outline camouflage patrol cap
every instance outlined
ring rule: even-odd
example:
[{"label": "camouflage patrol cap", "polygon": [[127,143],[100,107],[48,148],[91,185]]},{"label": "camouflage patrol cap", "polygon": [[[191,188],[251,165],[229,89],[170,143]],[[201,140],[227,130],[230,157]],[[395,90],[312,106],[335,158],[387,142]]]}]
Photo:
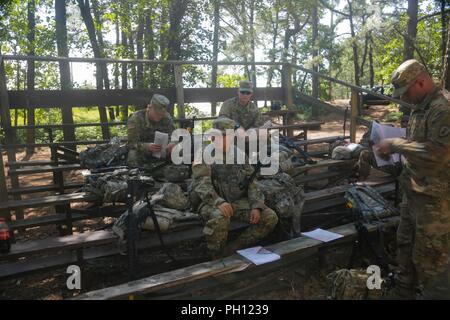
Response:
[{"label": "camouflage patrol cap", "polygon": [[226,133],[226,129],[235,129],[236,125],[235,121],[229,118],[225,117],[219,117],[213,121],[213,128],[216,129],[220,130],[221,132],[225,134]]},{"label": "camouflage patrol cap", "polygon": [[151,105],[159,111],[166,111],[170,103],[169,99],[166,97],[162,95],[158,94],[154,94],[151,99],[150,104]]},{"label": "camouflage patrol cap", "polygon": [[410,59],[401,64],[396,70],[393,75],[391,82],[395,89],[392,95],[395,98],[399,97],[406,92],[409,88],[415,81],[419,75],[426,71],[424,65],[414,59]]},{"label": "camouflage patrol cap", "polygon": [[253,92],[253,83],[249,81],[240,81],[239,86],[239,91],[248,92]]}]

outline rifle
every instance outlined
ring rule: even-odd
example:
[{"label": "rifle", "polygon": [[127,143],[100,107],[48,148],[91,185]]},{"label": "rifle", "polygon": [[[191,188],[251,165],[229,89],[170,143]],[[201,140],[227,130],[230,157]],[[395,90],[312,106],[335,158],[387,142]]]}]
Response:
[{"label": "rifle", "polygon": [[282,134],[280,134],[280,144],[281,144],[291,149],[293,149],[297,151],[303,159],[304,164],[314,164],[317,162],[316,161],[312,159],[310,155],[299,146],[296,144],[294,140]]},{"label": "rifle", "polygon": [[256,177],[262,166],[262,164],[259,160],[258,162],[255,166],[254,164],[254,170],[250,176],[245,178],[244,181],[240,182],[239,185],[240,190],[246,190]]}]

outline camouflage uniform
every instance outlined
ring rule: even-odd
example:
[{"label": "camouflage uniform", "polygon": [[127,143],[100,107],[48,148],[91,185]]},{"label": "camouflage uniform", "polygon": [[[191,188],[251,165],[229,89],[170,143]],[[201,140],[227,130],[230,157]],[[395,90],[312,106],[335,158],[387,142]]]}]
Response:
[{"label": "camouflage uniform", "polygon": [[[235,97],[225,101],[222,105],[220,111],[219,116],[223,116],[232,119],[242,127],[246,130],[250,128],[256,128],[261,126],[265,123],[261,113],[258,108],[254,103],[250,101],[246,106],[241,106],[239,103],[239,97]],[[242,91],[253,92],[253,88],[251,83],[247,81],[241,81],[239,90]]]},{"label": "camouflage uniform", "polygon": [[[417,283],[421,286],[423,298],[450,298],[449,271],[450,213],[450,107],[449,103],[437,89],[434,93],[428,94],[422,102],[414,108],[411,114],[407,130],[407,139],[394,139],[391,145],[392,152],[397,152],[403,155],[406,159],[400,181],[405,194],[401,212],[401,220],[397,234],[398,255],[401,271],[397,280],[398,288],[407,292],[412,291]],[[397,96],[405,93],[404,87],[412,83],[425,68],[414,60],[408,60],[398,68],[393,78],[393,85],[398,88],[393,94]]]},{"label": "camouflage uniform", "polygon": [[[252,174],[253,170],[252,166],[247,164],[215,164],[209,165],[202,163],[198,164],[194,163],[192,168],[193,176],[193,183],[192,190],[200,200],[201,202],[197,209],[202,218],[205,222],[205,226],[203,230],[207,241],[207,247],[213,255],[221,253],[227,241],[229,224],[231,219],[236,219],[247,222],[250,222],[250,211],[253,209],[260,209],[261,213],[259,223],[250,225],[240,236],[237,241],[244,247],[256,243],[270,233],[274,228],[278,221],[276,213],[264,204],[264,195],[257,186],[256,181],[252,181],[247,189],[241,190],[238,185],[243,182]],[[234,213],[230,220],[217,207],[224,202],[228,202],[232,205]],[[214,126],[218,129],[224,129],[219,126],[230,118],[220,118],[214,121]],[[235,156],[242,151],[235,146]],[[234,128],[231,124],[228,128]]]},{"label": "camouflage uniform", "polygon": [[[159,159],[152,156],[148,148],[149,143],[154,143],[155,134],[156,130],[170,135],[175,129],[172,118],[167,112],[158,123],[153,122],[148,118],[147,109],[134,112],[132,116],[129,118],[127,126],[129,151],[128,156],[128,166],[139,166],[149,170],[165,161],[165,159]],[[167,107],[169,102],[168,99],[160,95],[154,95],[151,102],[151,105],[159,109]]]}]

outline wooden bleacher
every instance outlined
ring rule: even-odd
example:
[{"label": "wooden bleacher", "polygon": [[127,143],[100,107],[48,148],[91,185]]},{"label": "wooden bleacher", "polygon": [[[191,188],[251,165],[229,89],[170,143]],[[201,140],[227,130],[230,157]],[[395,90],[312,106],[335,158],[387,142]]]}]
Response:
[{"label": "wooden bleacher", "polygon": [[[11,251],[6,254],[0,254],[0,261],[5,261],[0,266],[0,278],[25,272],[34,271],[77,262],[79,260],[84,260],[117,254],[119,250],[117,246],[117,237],[109,230],[99,230],[61,237],[53,237],[41,240],[37,240],[27,243],[21,243],[13,244]],[[305,203],[302,213],[302,220],[307,219],[308,214],[346,203],[343,194],[351,186],[345,185],[308,193],[305,194]],[[171,245],[190,240],[199,239],[203,236],[200,218],[198,221],[191,221],[182,226],[168,231],[164,237],[166,245]],[[156,234],[152,232],[145,232],[141,238],[138,245],[142,249],[156,249],[160,247]],[[391,178],[365,183],[372,186],[385,195],[393,192],[395,188]],[[230,230],[236,230],[244,227],[249,224],[234,221]],[[74,219],[88,217],[74,214]]]}]

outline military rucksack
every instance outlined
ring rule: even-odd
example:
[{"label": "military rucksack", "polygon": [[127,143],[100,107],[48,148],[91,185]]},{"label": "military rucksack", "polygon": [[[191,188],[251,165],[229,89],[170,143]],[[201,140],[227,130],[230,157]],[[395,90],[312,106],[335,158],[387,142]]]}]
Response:
[{"label": "military rucksack", "polygon": [[334,300],[367,300],[365,299],[374,300],[379,299],[382,297],[384,289],[383,286],[379,290],[375,289],[369,290],[367,283],[370,275],[364,269],[340,269],[327,275],[328,298]]},{"label": "military rucksack", "polygon": [[81,165],[89,169],[96,169],[104,167],[118,166],[122,166],[127,164],[128,147],[124,144],[121,144],[119,139],[113,138],[110,143],[98,145],[94,147],[89,147],[85,150],[80,153],[80,161]]},{"label": "military rucksack", "polygon": [[257,182],[260,189],[263,193],[265,198],[265,204],[276,212],[279,218],[282,231],[290,237],[294,237],[300,235],[300,226],[301,214],[305,200],[304,191],[302,187],[296,185],[292,177],[285,173],[279,173],[273,176],[267,177],[262,176],[262,179]]}]

